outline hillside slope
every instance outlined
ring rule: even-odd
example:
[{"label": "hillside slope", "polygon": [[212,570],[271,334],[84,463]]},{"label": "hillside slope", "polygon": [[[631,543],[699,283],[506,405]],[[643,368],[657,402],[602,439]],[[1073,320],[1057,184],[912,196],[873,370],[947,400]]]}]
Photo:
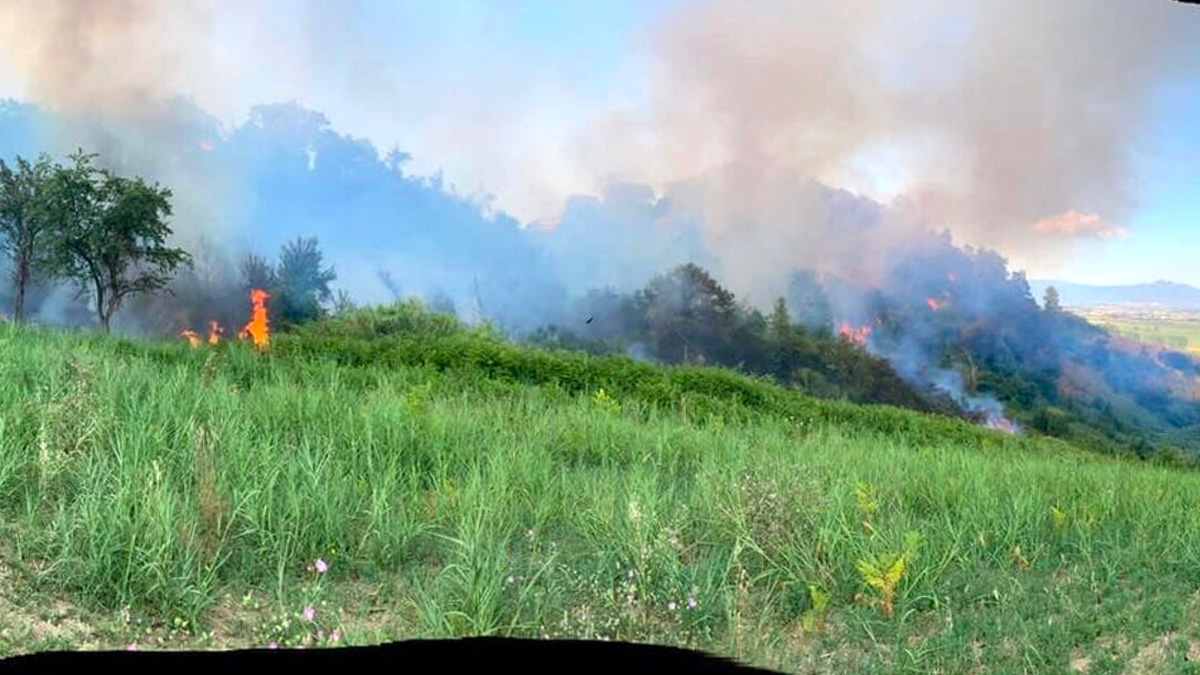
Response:
[{"label": "hillside slope", "polygon": [[[498,634],[603,638],[683,644],[794,672],[981,672],[1064,671],[1072,664],[1136,664],[1160,672],[1183,672],[1188,654],[1200,647],[1200,523],[1177,515],[1200,507],[1194,472],[1083,453],[1058,440],[1010,436],[950,419],[819,400],[729,372],[525,350],[409,306],[361,313],[276,337],[265,354],[238,343],[202,348],[0,326],[0,506],[5,537],[0,564],[0,653],[91,646],[243,646],[356,643],[431,635]],[[867,583],[890,570],[902,570],[895,587]]]}]

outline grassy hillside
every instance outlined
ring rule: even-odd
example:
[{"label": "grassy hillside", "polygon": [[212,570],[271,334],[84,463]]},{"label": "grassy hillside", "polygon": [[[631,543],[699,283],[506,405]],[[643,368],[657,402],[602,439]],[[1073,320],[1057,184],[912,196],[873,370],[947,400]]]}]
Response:
[{"label": "grassy hillside", "polygon": [[1200,533],[1195,472],[1099,456],[1055,440],[1005,436],[946,418],[811,399],[758,380],[714,370],[654,367],[626,360],[522,349],[409,306],[360,313],[279,336],[266,354],[237,343],[211,349],[0,326],[0,654],[56,648],[330,644],[362,643],[427,635],[575,636],[683,644],[794,672],[1069,672],[1072,666],[1094,672],[1181,672],[1200,651]]}]

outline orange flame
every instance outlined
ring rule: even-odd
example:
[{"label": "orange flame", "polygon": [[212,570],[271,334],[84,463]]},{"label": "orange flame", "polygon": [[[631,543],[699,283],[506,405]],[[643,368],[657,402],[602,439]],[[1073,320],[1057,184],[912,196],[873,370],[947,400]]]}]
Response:
[{"label": "orange flame", "polygon": [[255,289],[250,293],[254,308],[252,321],[246,325],[239,334],[240,339],[251,336],[256,347],[261,350],[266,348],[269,343],[269,332],[267,311],[264,302],[270,297],[267,292],[259,289]]},{"label": "orange flame", "polygon": [[220,337],[224,332],[224,331],[217,321],[214,320],[209,322],[209,332],[208,343],[214,346],[218,345],[220,341]]},{"label": "orange flame", "polygon": [[189,329],[181,331],[180,335],[188,340],[192,348],[198,348],[201,342],[199,336],[193,331]]},{"label": "orange flame", "polygon": [[842,337],[848,339],[861,346],[865,344],[870,336],[872,331],[871,326],[865,326],[855,329],[849,324],[844,322],[841,327],[839,332]]}]

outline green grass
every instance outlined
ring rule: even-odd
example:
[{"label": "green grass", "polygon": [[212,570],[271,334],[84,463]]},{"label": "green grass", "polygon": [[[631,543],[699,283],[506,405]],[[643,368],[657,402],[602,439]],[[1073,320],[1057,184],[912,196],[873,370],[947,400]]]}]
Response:
[{"label": "green grass", "polygon": [[[212,647],[295,643],[337,630],[348,645],[419,636],[498,635],[604,638],[686,645],[793,672],[1067,672],[1087,658],[1090,672],[1186,672],[1188,650],[1200,651],[1200,530],[1197,473],[1082,453],[1058,441],[1008,437],[947,420],[890,409],[821,402],[727,372],[635,366],[624,360],[534,352],[401,313],[392,326],[378,316],[284,336],[264,355],[234,344],[218,351],[0,326],[0,654],[52,648],[172,644]],[[914,542],[888,617],[858,568],[862,561],[901,553]],[[324,576],[307,569],[318,557],[332,565]],[[313,625],[300,616],[305,606],[317,609]]]}]

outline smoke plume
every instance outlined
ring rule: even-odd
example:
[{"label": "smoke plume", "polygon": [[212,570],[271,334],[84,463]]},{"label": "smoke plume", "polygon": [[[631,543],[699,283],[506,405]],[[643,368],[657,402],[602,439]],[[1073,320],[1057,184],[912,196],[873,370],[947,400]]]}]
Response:
[{"label": "smoke plume", "polygon": [[[828,242],[818,215],[798,207],[792,189],[774,190],[781,181],[813,178],[881,198],[917,220],[951,230],[958,241],[996,249],[1029,263],[1044,263],[1070,253],[1073,244],[1114,233],[1113,227],[1087,224],[1128,222],[1137,207],[1131,150],[1151,124],[1157,87],[1194,72],[1199,64],[1200,13],[1181,3],[1132,0],[1025,0],[1009,2],[923,0],[701,1],[681,7],[646,38],[652,91],[644,107],[619,111],[599,120],[579,142],[581,161],[603,175],[616,174],[659,187],[707,174],[701,196],[712,238],[776,259],[780,241],[804,243],[810,238]],[[1069,227],[1057,216],[1074,212],[1094,214]],[[770,225],[753,224],[770,215]],[[795,255],[810,256],[811,246]]]}]

